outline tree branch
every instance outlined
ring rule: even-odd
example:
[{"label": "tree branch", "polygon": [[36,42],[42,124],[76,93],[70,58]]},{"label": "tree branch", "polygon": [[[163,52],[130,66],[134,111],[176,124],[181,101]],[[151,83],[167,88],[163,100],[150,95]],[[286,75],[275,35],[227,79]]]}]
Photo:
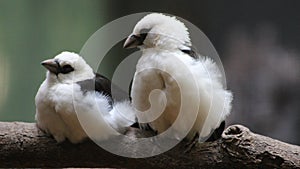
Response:
[{"label": "tree branch", "polygon": [[[149,158],[137,159],[121,157],[110,153],[102,149],[91,141],[87,141],[83,143],[75,145],[68,142],[57,144],[55,140],[46,135],[36,128],[35,123],[12,122],[14,123],[4,122],[0,122],[0,167],[87,167],[148,168],[247,168],[300,168],[300,147],[282,142],[260,135],[252,133],[248,128],[240,125],[234,125],[229,127],[224,131],[220,140],[213,142],[198,144],[188,153],[183,153],[186,148],[186,142],[182,142],[168,152]],[[128,134],[133,135],[148,134],[140,130],[131,128]],[[133,137],[132,142],[125,143],[134,145],[135,141]]]}]

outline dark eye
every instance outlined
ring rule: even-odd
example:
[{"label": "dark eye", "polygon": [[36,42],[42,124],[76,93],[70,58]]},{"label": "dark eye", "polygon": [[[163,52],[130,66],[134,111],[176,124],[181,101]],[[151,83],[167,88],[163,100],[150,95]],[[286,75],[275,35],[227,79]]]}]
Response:
[{"label": "dark eye", "polygon": [[142,29],[140,32],[140,37],[141,41],[144,41],[145,40],[147,36],[149,31],[151,30],[149,29]]},{"label": "dark eye", "polygon": [[64,65],[61,69],[61,73],[66,74],[71,72],[75,70],[74,69],[71,65]]}]

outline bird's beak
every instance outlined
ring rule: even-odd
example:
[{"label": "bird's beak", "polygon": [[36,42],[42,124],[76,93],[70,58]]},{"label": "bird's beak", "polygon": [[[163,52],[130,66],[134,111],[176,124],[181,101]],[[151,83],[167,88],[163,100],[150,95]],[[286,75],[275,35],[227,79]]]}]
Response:
[{"label": "bird's beak", "polygon": [[53,59],[49,59],[47,60],[46,60],[42,62],[41,61],[41,65],[42,65],[51,72],[55,74],[58,74],[59,70],[59,66],[58,62]]},{"label": "bird's beak", "polygon": [[123,48],[127,49],[129,48],[133,48],[143,44],[144,39],[140,37],[142,36],[138,35],[130,35],[126,40],[123,46]]}]

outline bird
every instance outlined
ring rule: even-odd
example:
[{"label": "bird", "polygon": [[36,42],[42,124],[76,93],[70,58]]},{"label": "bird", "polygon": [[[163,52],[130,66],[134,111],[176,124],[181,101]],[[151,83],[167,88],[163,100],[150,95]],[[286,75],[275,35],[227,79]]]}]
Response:
[{"label": "bird", "polygon": [[38,128],[48,134],[53,136],[58,143],[68,140],[72,143],[76,144],[82,142],[88,138],[98,141],[106,140],[114,136],[121,134],[129,126],[135,122],[135,117],[130,101],[126,100],[115,102],[111,94],[111,83],[109,79],[104,76],[94,72],[81,56],[72,52],[65,51],[52,58],[40,63],[47,69],[46,78],[39,87],[35,98],[36,112],[35,117]]},{"label": "bird", "polygon": [[[201,55],[193,48],[188,28],[179,20],[174,16],[170,16],[160,13],[152,13],[143,17],[134,27],[132,32],[125,41],[123,47],[127,49],[130,48],[138,48],[142,51],[142,55],[139,59],[136,65],[136,71],[134,75],[131,90],[132,106],[138,111],[137,119],[142,129],[151,129],[160,135],[172,127],[171,135],[177,139],[181,139],[181,136],[188,140],[196,140],[197,142],[212,141],[219,139],[225,127],[225,119],[230,114],[231,108],[231,104],[233,97],[231,91],[227,90],[220,80],[222,76],[218,67],[214,61],[209,57]],[[186,105],[182,116],[180,116],[181,105],[184,101]],[[199,106],[196,109],[196,116],[193,117],[189,112],[194,111],[196,104]],[[179,126],[172,126],[177,119]],[[155,115],[149,115],[150,112]],[[192,124],[190,128],[187,127]]]}]

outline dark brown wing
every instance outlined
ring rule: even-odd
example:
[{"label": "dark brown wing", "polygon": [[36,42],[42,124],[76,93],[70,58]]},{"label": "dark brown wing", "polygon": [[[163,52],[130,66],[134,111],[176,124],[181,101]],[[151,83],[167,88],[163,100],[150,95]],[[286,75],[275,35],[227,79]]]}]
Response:
[{"label": "dark brown wing", "polygon": [[111,90],[111,81],[107,78],[104,76],[100,74],[96,73],[95,82],[95,90],[99,92],[101,92],[106,95],[112,97]]},{"label": "dark brown wing", "polygon": [[85,93],[89,91],[95,91],[103,94],[110,97],[108,98],[111,98],[112,97],[111,92],[111,81],[107,78],[104,76],[97,73],[95,74],[95,78],[91,79],[89,79],[77,82],[77,83],[81,88],[82,92]]},{"label": "dark brown wing", "polygon": [[199,56],[195,51],[190,49],[188,50],[184,50],[186,49],[180,51],[184,52],[183,53],[187,54],[193,58],[196,59],[200,58],[199,57]]}]

